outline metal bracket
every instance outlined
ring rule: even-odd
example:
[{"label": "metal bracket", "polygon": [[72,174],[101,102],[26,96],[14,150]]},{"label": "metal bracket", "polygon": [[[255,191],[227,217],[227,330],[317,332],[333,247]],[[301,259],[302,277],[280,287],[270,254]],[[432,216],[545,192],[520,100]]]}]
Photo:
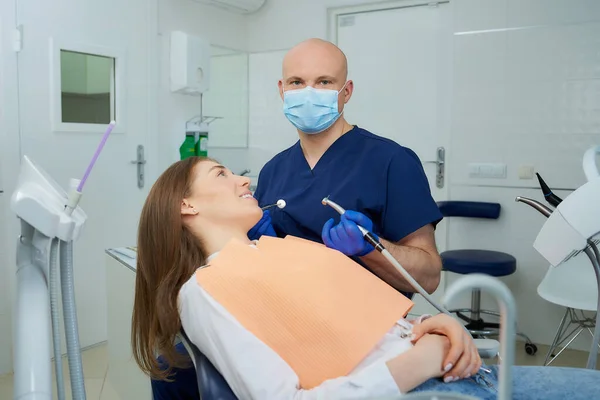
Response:
[{"label": "metal bracket", "polygon": [[137,178],[138,188],[143,188],[144,186],[144,165],[146,164],[146,160],[144,158],[144,149],[143,145],[138,145],[137,148],[137,159],[131,161],[132,164],[136,164],[137,166]]},{"label": "metal bracket", "polygon": [[434,161],[423,161],[424,164],[432,163],[436,163],[436,185],[439,189],[444,187],[445,163],[445,147],[438,147],[436,152],[437,154],[437,159]]}]

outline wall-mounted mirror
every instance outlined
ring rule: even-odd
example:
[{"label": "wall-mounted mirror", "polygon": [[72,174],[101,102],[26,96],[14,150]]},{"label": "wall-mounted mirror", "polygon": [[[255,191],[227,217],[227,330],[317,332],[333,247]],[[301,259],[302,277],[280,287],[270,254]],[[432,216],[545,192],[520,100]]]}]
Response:
[{"label": "wall-mounted mirror", "polygon": [[209,139],[209,147],[216,148],[243,148],[248,146],[248,53],[220,46],[212,45],[210,80],[209,90],[203,94],[203,115],[222,118],[210,123],[211,131]]},{"label": "wall-mounted mirror", "polygon": [[60,50],[61,96],[61,123],[109,124],[115,117],[114,75],[115,63],[114,58],[65,50]]}]

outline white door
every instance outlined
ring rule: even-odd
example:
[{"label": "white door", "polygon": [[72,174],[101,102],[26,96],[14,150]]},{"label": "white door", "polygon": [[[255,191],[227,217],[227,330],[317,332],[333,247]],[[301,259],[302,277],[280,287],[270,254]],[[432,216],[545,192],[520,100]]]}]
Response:
[{"label": "white door", "polygon": [[[142,0],[109,0],[99,1],[58,0],[47,3],[27,1],[17,3],[17,20],[23,30],[23,46],[18,55],[18,70],[21,153],[29,156],[66,188],[71,177],[81,179],[99,143],[110,119],[115,119],[117,123],[85,184],[80,205],[89,216],[82,236],[74,245],[74,275],[81,347],[86,347],[106,340],[106,272],[104,252],[105,248],[135,245],[138,217],[151,183],[150,176],[155,161],[147,144],[147,137],[153,128],[148,110],[156,99],[153,89],[158,85],[151,81],[149,48],[155,44],[149,41],[148,1]],[[135,159],[138,144],[144,146],[147,174],[143,188],[138,187],[137,165],[130,163]]]},{"label": "white door", "polygon": [[[344,112],[350,123],[357,124],[376,134],[387,137],[415,151],[423,162],[434,199],[438,201],[448,199],[448,178],[445,174],[438,187],[438,164],[430,162],[437,160],[438,148],[443,148],[447,159],[450,127],[451,37],[451,15],[449,5],[444,3],[436,6],[414,6],[381,10],[355,9],[342,10],[335,18],[337,44],[347,56],[349,65],[349,77],[354,83],[354,93]],[[444,220],[436,229],[436,240],[439,251],[444,251],[446,244],[446,225]],[[432,312],[432,308],[427,305],[419,295],[413,313]],[[444,280],[433,297],[439,299],[444,290]]]}]

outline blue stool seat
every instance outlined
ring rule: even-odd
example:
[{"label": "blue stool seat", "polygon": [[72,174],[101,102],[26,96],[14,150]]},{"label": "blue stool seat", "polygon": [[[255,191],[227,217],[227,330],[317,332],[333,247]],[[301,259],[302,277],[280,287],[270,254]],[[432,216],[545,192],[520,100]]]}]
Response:
[{"label": "blue stool seat", "polygon": [[486,250],[467,249],[463,250],[452,250],[444,252],[441,255],[444,270],[460,274],[481,273],[497,277],[509,275],[516,271],[516,260],[512,255],[502,252]]}]

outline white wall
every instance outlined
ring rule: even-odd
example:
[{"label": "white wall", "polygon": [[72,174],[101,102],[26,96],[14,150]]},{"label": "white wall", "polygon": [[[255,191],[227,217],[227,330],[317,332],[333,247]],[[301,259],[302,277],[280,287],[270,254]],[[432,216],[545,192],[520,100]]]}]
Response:
[{"label": "white wall", "polygon": [[[185,122],[200,113],[200,98],[170,92],[169,83],[169,33],[174,30],[180,30],[193,35],[199,35],[207,37],[211,44],[238,50],[245,50],[247,46],[246,21],[244,16],[231,13],[218,8],[204,5],[188,0],[159,0],[159,38],[160,76],[159,99],[159,145],[161,149],[159,164],[159,170],[163,170],[169,165],[179,159],[178,146],[183,142],[185,133]],[[235,171],[245,168],[246,149],[225,149],[211,151],[209,155],[218,158]]]},{"label": "white wall", "polygon": [[[600,2],[579,0],[460,0],[455,2],[454,39],[453,117],[450,171],[451,199],[498,201],[502,206],[501,220],[494,222],[453,221],[450,225],[450,248],[469,246],[496,249],[514,254],[518,262],[517,272],[505,280],[510,286],[519,306],[519,326],[537,343],[551,343],[564,309],[544,301],[535,291],[548,268],[547,262],[533,249],[532,244],[544,221],[543,217],[528,206],[513,201],[519,195],[543,200],[536,180],[522,180],[518,178],[518,168],[523,165],[532,165],[553,188],[574,189],[585,182],[581,162],[584,151],[600,142],[600,58],[598,54],[598,38],[600,34]],[[470,179],[467,165],[472,162],[498,162],[507,164],[507,179]],[[574,346],[587,351],[591,342],[584,334],[574,342]],[[556,192],[563,198],[569,194],[569,190]]]},{"label": "white wall", "polygon": [[7,227],[16,226],[14,215],[9,210],[10,193],[7,193],[7,188],[13,187],[17,179],[13,169],[19,163],[18,116],[18,111],[16,79],[16,54],[12,51],[15,8],[14,1],[1,1],[0,6],[0,149],[0,188],[4,193],[0,195],[0,274],[4,277],[0,281],[0,374],[9,372],[12,367],[11,341],[12,337],[12,301],[13,287],[15,270],[14,261],[14,251],[11,251],[11,246],[15,246],[17,236],[14,231],[10,231]]},{"label": "white wall", "polygon": [[[180,29],[193,34],[206,35],[212,43],[230,48],[246,50],[245,21],[242,16],[229,13],[213,7],[203,6],[190,0],[160,0],[155,2],[156,6],[139,12],[147,12],[146,25],[139,29],[144,29],[156,39],[149,42],[148,55],[156,62],[149,62],[146,71],[149,75],[160,79],[160,84],[155,84],[155,89],[159,92],[160,100],[158,104],[153,104],[151,99],[142,98],[138,100],[147,105],[149,124],[159,124],[159,137],[148,143],[146,157],[159,157],[163,161],[159,167],[161,171],[176,158],[169,159],[169,154],[164,150],[171,134],[178,134],[182,141],[186,119],[197,114],[199,110],[196,99],[171,94],[169,89],[168,48],[168,34],[171,30]],[[16,219],[8,207],[11,190],[15,186],[19,162],[19,114],[16,100],[18,95],[16,54],[12,49],[15,20],[15,1],[2,1],[0,7],[0,86],[0,189],[7,192],[0,196],[0,274],[9,278],[0,280],[0,375],[12,371],[11,350],[12,332],[11,317],[12,297],[14,293],[15,255],[15,241],[18,231]],[[147,170],[147,176],[150,180],[156,171]],[[100,298],[95,301],[105,302],[105,298]],[[147,181],[147,186],[153,182]]]},{"label": "white wall", "polygon": [[[513,254],[518,259],[518,271],[513,275],[504,279],[518,300],[520,328],[536,343],[549,344],[564,310],[541,299],[535,291],[547,268],[547,263],[531,246],[544,220],[537,212],[514,200],[517,194],[543,200],[535,180],[519,180],[517,173],[519,166],[532,165],[553,188],[573,189],[585,182],[581,167],[581,156],[590,145],[600,143],[600,59],[597,52],[600,33],[600,2],[591,0],[451,0],[454,17],[452,142],[447,152],[450,189],[450,198],[499,202],[503,206],[499,221],[449,220],[449,248],[469,248],[495,249]],[[300,2],[270,0],[261,11],[248,17],[248,47],[250,54],[250,128],[248,163],[256,174],[269,158],[297,140],[294,130],[282,114],[276,83],[280,73],[274,66],[291,46],[310,37],[328,38],[328,8],[380,2],[364,0],[307,0]],[[507,178],[502,180],[468,178],[468,164],[474,162],[498,162],[507,164]],[[573,346],[589,350],[589,340],[578,339]],[[494,310],[496,306],[484,295],[483,305]],[[564,198],[570,191],[560,191],[556,193]],[[471,303],[466,298],[458,303],[467,306]]]}]

